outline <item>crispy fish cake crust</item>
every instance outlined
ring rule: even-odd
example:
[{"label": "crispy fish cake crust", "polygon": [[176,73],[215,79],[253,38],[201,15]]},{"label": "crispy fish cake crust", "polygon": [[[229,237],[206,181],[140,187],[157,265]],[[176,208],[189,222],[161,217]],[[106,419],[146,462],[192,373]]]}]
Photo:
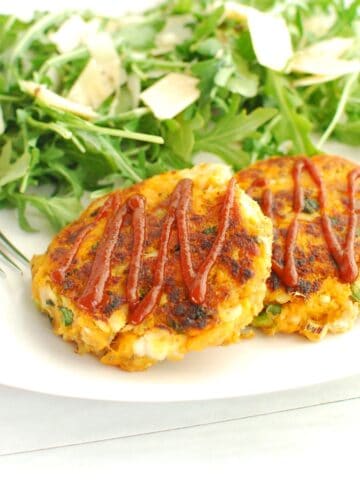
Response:
[{"label": "crispy fish cake crust", "polygon": [[[54,282],[54,274],[82,229],[92,222],[108,197],[93,202],[79,219],[64,229],[54,238],[45,254],[34,257],[32,262],[33,296],[40,309],[51,318],[55,333],[62,336],[64,340],[75,342],[78,352],[92,352],[103,362],[130,371],[142,370],[164,359],[179,360],[189,351],[235,342],[240,338],[242,331],[262,309],[266,288],[266,279],[270,273],[272,230],[271,221],[265,217],[256,203],[236,185],[235,199],[223,248],[209,274],[205,301],[201,306],[191,302],[182,276],[177,228],[172,228],[164,283],[160,299],[151,313],[137,326],[129,322],[129,307],[125,295],[133,238],[133,232],[130,215],[126,216],[112,256],[110,278],[107,282],[102,302],[91,312],[81,307],[78,301],[87,283],[98,245],[103,235],[107,218],[101,218],[85,237],[62,282]],[[161,174],[120,192],[122,204],[133,194],[142,194],[146,199],[146,241],[138,288],[142,298],[153,285],[155,264],[158,255],[160,234],[167,212],[170,196],[181,179],[189,178],[193,181],[192,198],[188,218],[191,253],[195,272],[215,241],[225,194],[232,174],[226,167],[219,165],[200,165],[192,169]]]},{"label": "crispy fish cake crust", "polygon": [[[297,286],[289,288],[282,283],[277,275],[273,271],[267,282],[266,304],[280,304],[282,308],[271,308],[266,315],[260,316],[257,323],[268,333],[284,332],[289,333],[298,332],[311,340],[321,339],[327,332],[338,333],[351,329],[359,313],[358,304],[352,300],[351,284],[340,282],[337,266],[330,253],[322,230],[317,187],[307,170],[303,170],[301,184],[304,190],[305,207],[299,218],[299,228],[294,255],[296,267],[299,277]],[[266,179],[273,194],[273,212],[274,234],[273,257],[280,265],[284,264],[285,238],[291,221],[294,217],[293,206],[294,183],[292,173],[295,163],[300,157],[283,157],[270,159],[238,173],[236,177],[239,186],[249,193],[257,202],[261,203],[263,191],[262,179]],[[337,156],[320,155],[312,157],[312,161],[321,173],[327,194],[326,210],[341,246],[345,241],[349,214],[348,210],[349,200],[347,189],[347,176],[357,165]],[[360,260],[360,237],[357,231],[355,242],[355,258],[358,265]]]}]

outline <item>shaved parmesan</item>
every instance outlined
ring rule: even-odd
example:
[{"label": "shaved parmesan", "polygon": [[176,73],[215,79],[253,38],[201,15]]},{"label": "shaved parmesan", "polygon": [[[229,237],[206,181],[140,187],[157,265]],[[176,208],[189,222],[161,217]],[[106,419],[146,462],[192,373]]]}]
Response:
[{"label": "shaved parmesan", "polygon": [[248,25],[253,46],[258,62],[262,65],[268,68],[279,71],[284,69],[293,54],[290,33],[285,21],[282,17],[259,12],[255,10],[248,15]]},{"label": "shaved parmesan", "polygon": [[348,60],[337,59],[323,58],[321,62],[315,58],[309,59],[311,58],[301,61],[297,61],[295,65],[291,64],[291,69],[298,72],[309,73],[315,75],[331,76],[334,78],[352,73],[360,72],[360,60]]},{"label": "shaved parmesan", "polygon": [[164,27],[161,31],[157,36],[155,41],[156,47],[152,54],[162,54],[171,51],[176,45],[180,44],[191,37],[192,33],[191,29],[187,26],[194,18],[190,15],[176,15],[168,18]]},{"label": "shaved parmesan", "polygon": [[338,76],[324,75],[310,75],[305,77],[297,79],[292,84],[296,87],[307,86],[324,83],[334,80]]},{"label": "shaved parmesan", "polygon": [[73,15],[63,23],[57,31],[49,35],[50,40],[55,44],[60,53],[66,53],[71,51],[83,44],[88,39],[95,35],[99,28],[99,19],[94,19],[88,22],[84,21],[80,15]]},{"label": "shaved parmesan", "polygon": [[291,61],[291,65],[297,64],[295,62],[310,58],[314,58],[318,60],[324,57],[329,58],[338,58],[340,57],[353,46],[354,42],[353,38],[334,37],[334,38],[316,43],[304,49],[297,52],[294,56],[293,60]]},{"label": "shaved parmesan", "polygon": [[200,96],[200,92],[197,86],[199,79],[183,74],[177,73],[170,73],[143,92],[140,97],[143,102],[149,107],[157,118],[162,120],[173,118],[197,100]]},{"label": "shaved parmesan", "polygon": [[116,50],[112,39],[109,33],[105,32],[101,32],[96,35],[90,38],[85,42],[89,50],[91,56],[97,61],[107,67],[113,62],[115,62],[117,67],[120,66],[120,60]]},{"label": "shaved parmesan", "polygon": [[326,14],[325,13],[321,13],[304,19],[303,22],[304,31],[312,34],[318,37],[325,35],[330,29],[333,25],[336,20],[336,15],[334,11]]},{"label": "shaved parmesan", "polygon": [[106,74],[99,64],[93,59],[91,59],[83,70],[71,89],[68,96],[69,100],[76,102],[85,106],[89,106],[96,110],[103,102],[107,98],[114,92],[113,84],[108,78]]},{"label": "shaved parmesan", "polygon": [[296,53],[288,65],[288,70],[297,72],[308,73],[318,77],[321,76],[336,78],[340,76],[352,73],[360,72],[360,60],[346,60],[339,58],[353,46],[354,40],[350,38],[335,37],[329,40],[322,41]]},{"label": "shaved parmesan", "polygon": [[225,12],[228,17],[237,19],[241,21],[247,21],[252,43],[258,62],[265,67],[278,71],[284,70],[288,62],[293,55],[293,52],[290,33],[285,20],[280,16],[262,12],[254,8],[241,5],[234,2],[227,2],[225,5]]},{"label": "shaved parmesan", "polygon": [[110,96],[114,93],[119,86],[126,81],[126,73],[121,67],[120,59],[117,53],[112,40],[109,34],[105,32],[101,32],[89,39],[87,43],[91,58],[70,90],[68,97],[71,100],[96,109]]},{"label": "shaved parmesan", "polygon": [[67,111],[88,119],[92,119],[97,117],[96,111],[95,113],[93,109],[75,102],[69,100],[55,93],[50,90],[45,86],[31,81],[20,81],[19,85],[22,91],[31,95],[45,104],[51,107],[56,108],[62,111]]}]

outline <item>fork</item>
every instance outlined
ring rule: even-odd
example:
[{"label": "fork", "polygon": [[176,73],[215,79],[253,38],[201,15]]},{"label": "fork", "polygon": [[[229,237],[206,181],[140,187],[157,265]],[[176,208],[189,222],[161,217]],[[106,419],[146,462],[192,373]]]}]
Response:
[{"label": "fork", "polygon": [[[16,248],[4,234],[0,230],[0,258],[4,263],[14,268],[18,271],[22,273],[22,268],[18,264],[12,257],[14,257],[18,260],[20,260],[23,264],[28,265],[29,261],[23,253]],[[0,275],[6,277],[5,271],[0,267]]]}]

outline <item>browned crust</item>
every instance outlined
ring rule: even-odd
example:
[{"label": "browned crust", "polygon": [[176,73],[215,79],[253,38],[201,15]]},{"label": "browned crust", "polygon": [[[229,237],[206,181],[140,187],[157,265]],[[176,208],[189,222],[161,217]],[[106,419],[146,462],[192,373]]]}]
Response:
[{"label": "browned crust", "polygon": [[[297,292],[306,297],[318,291],[326,278],[338,278],[337,266],[330,254],[322,233],[319,210],[312,214],[302,213],[300,221],[300,226],[295,253],[295,259],[299,277],[298,285],[293,288],[285,287],[274,272],[268,280],[267,285],[270,292],[285,290],[291,293]],[[273,257],[279,264],[283,264],[284,252],[284,243],[288,227],[293,216],[292,206],[293,192],[292,168],[299,157],[277,157],[266,160],[238,173],[236,177],[239,186],[247,191],[255,180],[264,178],[270,180],[270,187],[274,196],[274,215],[273,222],[275,227],[273,249]],[[327,191],[327,211],[339,240],[343,244],[346,234],[348,215],[347,174],[357,166],[353,163],[337,156],[323,154],[311,158],[322,174]],[[308,172],[304,172],[301,181],[306,199],[318,200],[318,190]],[[261,202],[263,187],[255,187],[248,192],[256,201]],[[356,259],[358,265],[360,260],[360,229],[358,229],[355,243]]]},{"label": "browned crust", "polygon": [[[163,293],[167,295],[167,301],[155,307],[151,317],[157,320],[154,326],[174,330],[179,333],[199,331],[210,327],[219,320],[214,313],[218,305],[229,295],[231,288],[244,285],[254,276],[254,258],[260,254],[256,236],[250,235],[243,227],[239,210],[236,206],[232,211],[230,225],[226,235],[225,245],[214,269],[210,273],[205,304],[201,306],[195,305],[191,302],[181,274],[177,233],[175,228],[171,235],[168,260],[166,267]],[[93,314],[96,319],[107,321],[114,311],[126,302],[124,291],[128,270],[123,270],[117,276],[115,268],[129,264],[133,237],[131,217],[127,215],[114,252],[112,266],[112,276],[107,284],[103,301]],[[78,299],[83,291],[89,276],[97,247],[105,227],[106,219],[102,219],[83,243],[80,251],[67,273],[63,282],[59,285],[53,284],[57,294],[69,299],[79,309]],[[214,196],[214,200],[203,205],[204,214],[200,215],[193,212],[189,215],[190,238],[193,263],[196,270],[209,251],[214,241],[224,198],[224,193]],[[81,230],[93,220],[100,207],[108,197],[104,197],[90,205],[77,221],[65,228],[54,238],[41,262],[47,262],[47,274],[50,279],[53,273],[60,266],[69,247],[76,239]],[[166,189],[166,194],[159,193],[156,205],[146,211],[147,227],[146,250],[153,249],[158,251],[160,234],[171,191]],[[152,287],[156,256],[144,258],[139,285],[140,295],[144,296]],[[143,182],[120,192],[122,203],[133,193],[143,193]],[[224,271],[233,282],[221,284],[214,278],[218,270]],[[238,262],[232,259],[234,248],[240,252]]]}]

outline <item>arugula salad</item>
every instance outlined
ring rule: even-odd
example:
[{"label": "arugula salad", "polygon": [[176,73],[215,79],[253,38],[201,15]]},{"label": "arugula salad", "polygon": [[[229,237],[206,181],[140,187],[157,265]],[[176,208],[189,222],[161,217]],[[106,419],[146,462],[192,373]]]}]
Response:
[{"label": "arugula salad", "polygon": [[[48,219],[55,230],[59,229],[79,214],[85,191],[93,198],[167,170],[190,167],[201,151],[212,154],[236,170],[269,156],[302,153],[311,155],[322,149],[325,141],[331,137],[348,144],[360,145],[360,2],[339,0],[255,0],[248,2],[197,0],[171,0],[138,16],[129,15],[118,18],[106,18],[87,12],[36,13],[31,21],[24,21],[14,16],[0,15],[0,207],[16,207],[21,227],[28,232],[34,229],[28,216],[29,209],[36,209]],[[317,133],[319,140],[314,144],[312,133]]]}]

